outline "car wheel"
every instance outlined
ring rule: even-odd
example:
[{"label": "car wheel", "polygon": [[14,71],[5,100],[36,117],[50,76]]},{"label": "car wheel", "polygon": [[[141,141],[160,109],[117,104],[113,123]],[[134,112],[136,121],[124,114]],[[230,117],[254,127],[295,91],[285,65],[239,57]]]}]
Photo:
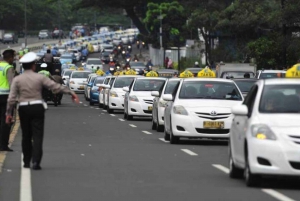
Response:
[{"label": "car wheel", "polygon": [[90,105],[93,106],[94,106],[94,102],[91,102],[90,100]]},{"label": "car wheel", "polygon": [[103,108],[103,104],[101,104],[99,103],[98,107],[101,108]]},{"label": "car wheel", "polygon": [[247,153],[246,158],[246,166],[244,171],[244,175],[246,183],[247,186],[250,187],[255,187],[259,185],[260,183],[261,178],[260,175],[252,174],[250,169],[248,155]]},{"label": "car wheel", "polygon": [[157,117],[156,130],[158,132],[163,132],[164,130],[164,125],[159,125],[159,120],[158,115],[157,113]]},{"label": "car wheel", "polygon": [[174,136],[172,131],[172,127],[171,118],[170,119],[170,136],[169,134],[170,138],[170,143],[173,144],[178,144],[180,140],[180,137]]},{"label": "car wheel", "polygon": [[131,115],[127,114],[127,120],[133,120],[133,115]]},{"label": "car wheel", "polygon": [[113,114],[113,109],[110,109],[108,105],[107,110],[107,112],[111,114],[112,112]]},{"label": "car wheel", "polygon": [[232,158],[231,149],[229,144],[229,177],[232,178],[242,178],[243,176],[243,170],[239,168],[236,167]]},{"label": "car wheel", "polygon": [[164,140],[166,141],[170,141],[170,136],[167,132],[165,128],[164,131]]},{"label": "car wheel", "polygon": [[152,130],[156,130],[157,126],[158,125],[154,122],[154,118],[152,118]]}]

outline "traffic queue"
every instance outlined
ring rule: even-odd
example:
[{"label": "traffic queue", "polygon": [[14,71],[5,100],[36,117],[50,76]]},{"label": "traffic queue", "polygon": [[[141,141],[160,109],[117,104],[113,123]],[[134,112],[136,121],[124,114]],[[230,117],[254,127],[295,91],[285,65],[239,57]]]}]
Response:
[{"label": "traffic queue", "polygon": [[234,178],[240,178],[244,177],[248,186],[257,186],[265,176],[300,176],[300,162],[299,153],[300,135],[299,116],[300,108],[299,104],[300,92],[300,63],[284,72],[284,77],[276,71],[277,79],[255,79],[247,84],[249,89],[245,95],[242,89],[241,79],[249,80],[248,76],[239,79],[217,78],[215,72],[208,67],[202,69],[196,75],[190,71],[186,70],[180,74],[172,73],[173,76],[161,76],[155,71],[149,71],[144,76],[138,75],[135,70],[130,69],[106,76],[103,71],[90,75],[85,83],[86,99],[91,101],[91,105],[97,104],[109,113],[113,113],[117,110],[123,111],[125,120],[131,121],[135,118],[146,117],[152,117],[151,128],[160,132],[164,132],[164,139],[172,144],[178,144],[182,138],[192,139],[229,140],[229,177]]}]

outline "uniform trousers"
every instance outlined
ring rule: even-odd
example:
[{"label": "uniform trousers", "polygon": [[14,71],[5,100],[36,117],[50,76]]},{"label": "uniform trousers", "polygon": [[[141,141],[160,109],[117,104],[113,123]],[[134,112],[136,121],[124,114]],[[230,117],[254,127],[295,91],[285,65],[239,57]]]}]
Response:
[{"label": "uniform trousers", "polygon": [[6,118],[6,114],[7,104],[8,95],[0,95],[0,149],[6,149],[8,148],[10,132],[12,126],[5,123]]},{"label": "uniform trousers", "polygon": [[19,109],[19,114],[22,132],[22,149],[24,157],[23,160],[25,164],[29,164],[32,158],[32,163],[36,163],[40,165],[43,153],[42,145],[43,147],[44,126],[45,114],[45,110],[42,104],[38,104],[36,105],[20,106]]}]

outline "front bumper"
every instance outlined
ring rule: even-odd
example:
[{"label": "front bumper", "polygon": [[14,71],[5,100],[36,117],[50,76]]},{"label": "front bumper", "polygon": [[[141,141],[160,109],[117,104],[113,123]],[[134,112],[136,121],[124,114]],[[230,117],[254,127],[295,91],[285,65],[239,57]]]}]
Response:
[{"label": "front bumper", "polygon": [[77,92],[84,92],[84,85],[74,84],[69,84],[70,91],[71,90]]},{"label": "front bumper", "polygon": [[152,104],[148,104],[144,102],[140,102],[130,101],[128,103],[128,114],[130,115],[137,116],[141,116],[152,117]]},{"label": "front bumper", "polygon": [[[284,139],[280,139],[275,141],[269,140],[261,140],[251,137],[251,139],[248,139],[248,155],[250,168],[252,173],[258,174],[275,175],[285,175],[289,176],[294,175],[300,176],[300,145],[290,141]],[[260,162],[258,158],[263,159],[269,161],[270,165],[264,165]]]},{"label": "front bumper", "polygon": [[95,92],[91,91],[90,94],[90,102],[98,103],[99,101],[99,92]]},{"label": "front bumper", "polygon": [[118,109],[123,110],[124,108],[124,97],[123,95],[121,96],[115,97],[109,96],[109,108],[112,109]]},{"label": "front bumper", "polygon": [[231,116],[225,119],[219,120],[216,121],[220,121],[224,122],[224,127],[219,129],[208,128],[204,128],[203,123],[204,125],[204,121],[212,121],[214,120],[204,119],[199,117],[195,115],[184,115],[174,114],[172,110],[172,119],[171,117],[172,125],[172,131],[174,136],[186,137],[205,138],[221,138],[228,139],[232,120]]}]

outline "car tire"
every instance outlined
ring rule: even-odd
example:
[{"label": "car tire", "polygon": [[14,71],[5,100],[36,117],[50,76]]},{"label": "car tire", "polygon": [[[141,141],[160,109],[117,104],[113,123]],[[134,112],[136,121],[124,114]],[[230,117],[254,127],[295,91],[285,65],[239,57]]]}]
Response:
[{"label": "car tire", "polygon": [[164,130],[164,125],[159,125],[159,120],[158,115],[157,113],[157,117],[156,130],[158,132],[163,132]]},{"label": "car tire", "polygon": [[152,118],[152,130],[156,130],[157,126],[158,125],[154,122],[154,118]]},{"label": "car tire", "polygon": [[180,137],[176,136],[173,135],[172,128],[171,117],[170,120],[170,136],[169,134],[170,138],[170,143],[173,144],[178,144],[180,140]]},{"label": "car tire", "polygon": [[127,114],[127,120],[133,120],[133,115],[131,115]]},{"label": "car tire", "polygon": [[164,140],[166,141],[170,141],[170,136],[167,132],[165,128],[164,131]]},{"label": "car tire", "polygon": [[261,177],[260,175],[252,174],[250,169],[248,155],[247,153],[245,157],[246,161],[245,159],[246,163],[246,166],[244,171],[244,175],[246,183],[247,186],[250,187],[255,187],[259,185],[260,183]]},{"label": "car tire", "polygon": [[98,107],[101,108],[103,108],[103,104],[101,104],[99,103]]},{"label": "car tire", "polygon": [[94,102],[91,102],[90,100],[90,106],[94,106]]},{"label": "car tire", "polygon": [[243,177],[243,173],[244,173],[242,169],[236,167],[232,158],[231,148],[229,144],[229,177],[234,179],[241,178]]},{"label": "car tire", "polygon": [[124,110],[124,117],[122,118],[127,119],[127,115]]},{"label": "car tire", "polygon": [[109,114],[113,113],[114,110],[109,108],[108,106],[107,111]]}]

